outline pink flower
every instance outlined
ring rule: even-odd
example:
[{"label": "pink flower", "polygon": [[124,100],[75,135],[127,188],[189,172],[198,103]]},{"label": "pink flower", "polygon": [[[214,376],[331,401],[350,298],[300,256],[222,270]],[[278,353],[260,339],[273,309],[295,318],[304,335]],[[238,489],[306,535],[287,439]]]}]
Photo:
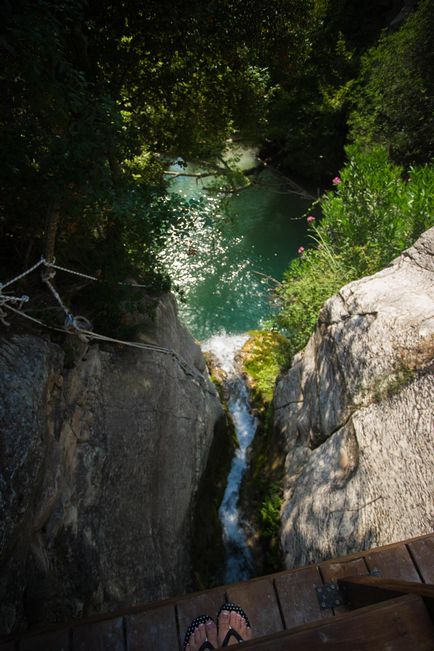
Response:
[{"label": "pink flower", "polygon": [[310,214],[307,218],[307,223],[311,223],[315,221],[315,216],[311,215]]},{"label": "pink flower", "polygon": [[333,185],[337,185],[336,186],[340,184],[341,182],[341,178],[338,176],[336,176],[332,181]]},{"label": "pink flower", "polygon": [[303,246],[300,246],[298,249],[298,254],[302,255],[304,253],[305,249]]}]

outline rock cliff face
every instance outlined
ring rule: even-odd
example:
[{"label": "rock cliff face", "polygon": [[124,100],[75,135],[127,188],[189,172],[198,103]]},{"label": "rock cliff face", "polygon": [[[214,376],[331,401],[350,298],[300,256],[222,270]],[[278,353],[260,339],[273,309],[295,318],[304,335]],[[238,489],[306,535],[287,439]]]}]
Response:
[{"label": "rock cliff face", "polygon": [[431,229],[387,268],[379,273],[348,285],[326,303],[321,313],[317,327],[305,350],[296,356],[292,368],[278,383],[275,396],[275,425],[286,439],[286,478],[281,539],[287,568],[377,545],[386,544],[430,531],[433,526],[432,500],[434,485],[433,355],[434,351],[434,229]]},{"label": "rock cliff face", "polygon": [[202,382],[188,375],[171,355],[119,346],[81,343],[71,336],[74,348],[65,357],[64,349],[41,336],[5,334],[0,345],[0,487],[0,632],[8,632],[19,626],[45,623],[183,592],[189,586],[192,513],[197,486],[205,468],[214,433],[222,413],[213,385],[208,381],[201,351],[177,320],[175,301],[169,295],[160,300],[154,325],[147,328],[147,339],[175,350],[204,376]]}]

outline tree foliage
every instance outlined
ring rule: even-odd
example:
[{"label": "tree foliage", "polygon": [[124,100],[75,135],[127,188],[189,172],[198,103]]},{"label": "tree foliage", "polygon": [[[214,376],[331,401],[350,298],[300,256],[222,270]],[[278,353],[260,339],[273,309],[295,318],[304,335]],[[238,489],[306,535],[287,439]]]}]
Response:
[{"label": "tree foliage", "polygon": [[[432,155],[432,62],[432,9],[429,0],[421,0],[418,11],[397,34],[387,34],[376,47],[378,34],[400,7],[398,0],[383,0],[380,8],[372,1],[362,7],[348,1],[312,0],[302,4],[293,0],[216,0],[173,3],[168,0],[105,2],[98,0],[6,0],[0,5],[2,63],[0,117],[3,163],[0,169],[0,243],[5,250],[3,275],[33,262],[48,246],[50,232],[58,259],[111,282],[133,275],[157,290],[170,286],[157,261],[167,228],[190,208],[166,192],[163,171],[169,157],[180,156],[220,170],[227,139],[235,133],[246,142],[272,138],[277,145],[280,163],[312,178],[335,173],[342,159],[350,104],[356,102],[351,124],[353,137],[366,143],[387,142],[396,160],[421,162]],[[362,74],[355,92],[354,87],[362,55]],[[228,179],[239,178],[229,170]]]},{"label": "tree foliage", "polygon": [[347,136],[347,121],[351,105],[353,87],[358,76],[361,56],[375,43],[381,31],[401,8],[400,0],[387,0],[379,4],[374,0],[362,3],[355,3],[350,0],[316,0],[311,15],[309,28],[306,32],[307,47],[303,61],[289,61],[287,66],[273,73],[273,77],[279,84],[271,110],[269,128],[267,134],[274,144],[273,151],[277,161],[284,169],[321,183],[339,169],[344,159],[344,146]]},{"label": "tree foliage", "polygon": [[361,72],[355,97],[355,107],[350,117],[351,139],[364,144],[381,143],[387,145],[392,159],[401,164],[408,165],[418,163],[425,163],[434,157],[434,8],[431,0],[422,0],[417,9],[397,32],[384,35],[378,45],[369,50],[363,58]]},{"label": "tree foliage", "polygon": [[215,0],[208,2],[173,3],[166,0],[103,2],[99,0],[6,0],[0,6],[0,45],[4,67],[1,77],[0,128],[4,164],[0,167],[0,241],[9,253],[4,259],[7,271],[21,268],[42,253],[48,233],[56,234],[56,255],[64,262],[77,263],[84,272],[100,272],[103,278],[136,274],[157,289],[167,285],[155,260],[166,226],[175,220],[180,201],[166,196],[161,154],[214,163],[223,152],[227,138],[236,131],[245,139],[258,138],[263,126],[270,89],[267,65],[282,49],[296,51],[304,37],[301,27],[307,20],[304,10],[293,0],[274,0],[266,6],[252,0]]}]

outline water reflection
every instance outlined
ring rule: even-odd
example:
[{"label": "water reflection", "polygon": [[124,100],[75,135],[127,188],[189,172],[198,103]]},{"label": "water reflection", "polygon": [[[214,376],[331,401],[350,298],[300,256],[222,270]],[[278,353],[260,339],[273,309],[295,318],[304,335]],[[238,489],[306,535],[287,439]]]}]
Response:
[{"label": "water reflection", "polygon": [[[179,313],[197,339],[204,339],[224,328],[228,333],[241,332],[257,327],[269,314],[269,285],[257,272],[279,279],[300,245],[305,244],[306,228],[304,221],[293,221],[307,210],[309,203],[293,195],[282,194],[281,181],[269,171],[260,173],[260,184],[222,202],[204,189],[210,183],[209,179],[196,179],[188,177],[176,177],[171,184],[171,191],[181,194],[187,200],[202,199],[202,206],[184,222],[171,229],[164,248],[160,255],[183,299]],[[251,151],[243,163],[248,166],[254,159]]]}]

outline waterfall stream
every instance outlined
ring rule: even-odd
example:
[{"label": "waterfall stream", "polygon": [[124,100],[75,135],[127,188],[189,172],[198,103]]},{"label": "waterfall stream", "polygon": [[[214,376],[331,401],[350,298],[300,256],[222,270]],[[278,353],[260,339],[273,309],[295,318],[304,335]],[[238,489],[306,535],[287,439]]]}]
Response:
[{"label": "waterfall stream", "polygon": [[235,362],[237,354],[248,339],[248,335],[228,335],[223,333],[213,336],[202,343],[202,349],[213,354],[219,365],[226,373],[225,385],[229,396],[228,401],[228,408],[233,420],[238,440],[238,447],[235,454],[228,477],[226,489],[219,511],[220,520],[222,525],[223,539],[226,555],[225,574],[224,579],[226,583],[232,583],[250,578],[254,573],[253,558],[247,543],[246,534],[242,524],[238,506],[241,483],[248,464],[247,451],[253,440],[257,427],[257,422],[250,409],[248,388],[242,375],[237,371]]}]

